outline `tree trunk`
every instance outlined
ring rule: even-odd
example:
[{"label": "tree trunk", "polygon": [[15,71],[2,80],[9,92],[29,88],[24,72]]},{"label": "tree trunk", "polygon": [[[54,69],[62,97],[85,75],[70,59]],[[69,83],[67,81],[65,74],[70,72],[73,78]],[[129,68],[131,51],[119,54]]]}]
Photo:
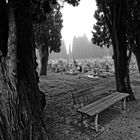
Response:
[{"label": "tree trunk", "polygon": [[[129,77],[129,75],[127,67],[128,62],[127,53],[126,38],[126,34],[125,27],[123,24],[123,20],[124,10],[123,12],[124,2],[122,1],[114,1],[114,4],[113,2],[111,6],[110,4],[109,10],[107,8],[104,1],[102,0],[102,5],[103,11],[105,15],[106,20],[109,30],[109,31],[112,36],[112,40],[114,56],[113,58],[114,58],[115,75],[116,85],[116,90],[120,92],[126,92],[130,94],[130,99],[133,100],[135,99],[131,88],[130,82],[126,82],[126,78],[128,77],[128,81],[130,80]],[[108,11],[110,10],[110,12]],[[129,86],[129,90],[128,88]]]},{"label": "tree trunk", "polygon": [[[12,43],[12,39],[9,39],[8,57],[3,57],[2,55],[0,69],[1,74],[1,79],[3,87],[1,91],[0,100],[0,139],[3,140],[45,140],[47,139],[45,131],[43,125],[42,115],[43,111],[42,100],[46,100],[39,90],[38,86],[36,73],[35,68],[35,58],[34,54],[35,50],[34,46],[33,33],[32,20],[30,11],[30,1],[26,0],[16,1],[14,0],[9,2],[10,7],[9,14],[9,21],[12,26],[9,30],[11,38],[13,37],[13,41]],[[12,13],[12,5],[16,5],[16,9]],[[12,53],[13,55],[15,59],[12,58]],[[12,20],[15,19],[15,22]],[[14,31],[14,36],[13,34]]]},{"label": "tree trunk", "polygon": [[49,53],[48,47],[42,45],[42,47],[41,45],[38,49],[40,58],[40,75],[46,75],[47,73],[47,67],[48,63]]},{"label": "tree trunk", "polygon": [[21,136],[28,139],[35,140],[44,139],[43,133],[42,118],[42,100],[43,96],[40,94],[37,81],[35,68],[34,57],[35,49],[33,37],[33,23],[32,23],[30,2],[28,0],[24,0],[19,2],[19,7],[17,8],[15,12],[17,31],[17,59],[18,61],[17,66],[18,82],[17,89],[19,96],[19,115],[22,119],[21,123],[25,124],[20,128],[22,131]]},{"label": "tree trunk", "polygon": [[136,59],[139,72],[140,74],[140,34],[137,34],[136,39],[136,44],[133,48],[133,52],[135,55]]},{"label": "tree trunk", "polygon": [[131,100],[135,100],[135,98],[131,88],[129,73],[129,62],[130,60],[128,58],[127,53],[126,32],[126,28],[123,22],[124,19],[123,14],[124,16],[123,12],[124,14],[123,7],[124,3],[122,3],[124,2],[120,3],[120,8],[121,8],[118,12],[117,14],[119,15],[119,11],[122,15],[119,18],[118,16],[118,20],[116,20],[118,24],[116,27],[117,36],[118,44],[118,52],[119,50],[118,56],[118,60],[117,64],[118,70],[118,75],[119,87],[118,91],[122,92],[126,92],[130,94],[129,99]]},{"label": "tree trunk", "polygon": [[[116,4],[115,2],[111,8],[110,8],[112,16],[111,18],[112,24],[112,35],[113,33],[112,39],[114,54],[115,73],[116,83],[116,87],[117,91],[122,92],[122,91],[126,91],[126,86],[124,81],[126,69],[126,62],[127,64],[126,58],[127,58],[125,50],[126,50],[125,47],[126,47],[124,43],[125,39],[125,33],[124,33],[120,30],[123,29],[121,24],[121,19],[120,19],[121,17],[119,13],[120,11],[121,13],[121,6],[120,2],[116,2]],[[121,33],[123,33],[122,37],[121,34]],[[121,60],[125,59],[124,60],[124,61]]]},{"label": "tree trunk", "polygon": [[[3,38],[4,37],[0,37],[0,42],[1,42],[0,46],[1,50],[2,53],[0,59],[0,139],[3,140],[14,140],[15,137],[11,134],[14,132],[15,128],[13,125],[15,122],[16,115],[14,115],[17,109],[16,103],[17,101],[16,81],[15,80],[15,71],[14,71],[16,66],[13,64],[14,62],[15,55],[11,55],[14,50],[13,48],[15,47],[14,43],[11,44],[7,42],[5,43],[7,44],[3,44]],[[12,24],[9,24],[10,27],[9,32],[10,34],[12,31],[15,32],[15,28],[14,25],[15,25],[12,18],[13,14],[11,10],[9,13],[9,21]],[[3,35],[7,34],[8,30],[7,31],[8,27],[5,31],[5,25],[8,25],[8,20],[5,22],[7,20],[0,20],[6,23],[1,24],[0,25],[0,31],[2,31],[3,31]],[[3,11],[2,4],[1,2],[0,5],[0,11],[1,15],[3,12],[4,16],[3,18],[1,16],[1,19],[6,18],[8,18],[8,16],[7,11]],[[7,53],[3,54],[3,50],[7,48],[4,48],[8,46],[8,45],[10,46],[10,50],[7,56]],[[12,36],[9,37],[9,41],[10,42],[14,42],[15,40],[16,39]],[[8,36],[7,35],[7,39],[5,37],[4,40],[6,40],[8,40]],[[1,36],[1,32],[0,32],[0,36]],[[13,27],[12,25],[13,24]]]}]

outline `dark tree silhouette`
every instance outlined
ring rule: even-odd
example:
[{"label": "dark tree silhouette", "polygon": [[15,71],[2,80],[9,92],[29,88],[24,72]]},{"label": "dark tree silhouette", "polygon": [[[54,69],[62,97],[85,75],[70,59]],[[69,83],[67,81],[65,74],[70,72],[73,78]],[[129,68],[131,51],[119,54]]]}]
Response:
[{"label": "dark tree silhouette", "polygon": [[[7,4],[5,0],[0,0],[0,16],[2,20],[0,22],[0,52],[1,50],[0,57],[0,73],[1,73],[0,77],[1,79],[0,84],[1,88],[0,101],[0,139],[3,140],[45,140],[47,139],[45,130],[45,126],[43,122],[42,113],[43,115],[43,109],[45,105],[45,98],[43,93],[39,91],[37,74],[36,72],[35,51],[33,28],[33,12],[39,9],[34,10],[36,4],[43,12],[47,12],[51,9],[49,4],[54,1],[42,0],[41,1],[35,0],[9,0]],[[73,3],[78,1],[67,1]],[[9,31],[9,38],[7,35]],[[9,25],[9,28],[6,26]],[[40,7],[40,3],[42,4]]]},{"label": "dark tree silhouette", "polygon": [[[128,16],[127,15],[128,11],[126,5],[127,5],[127,1],[125,0],[121,1],[117,1],[111,0],[112,1],[100,0],[102,1],[97,1],[97,4],[99,8],[99,12],[103,11],[103,14],[100,14],[96,15],[100,18],[105,19],[104,22],[97,22],[102,24],[101,25],[97,24],[101,27],[103,23],[104,29],[104,30],[108,31],[106,32],[102,30],[97,30],[95,31],[99,32],[99,36],[105,38],[105,34],[106,34],[108,38],[107,39],[108,43],[110,43],[109,37],[109,33],[113,47],[113,51],[114,55],[113,54],[115,69],[116,88],[118,90],[116,91],[127,92],[130,94],[129,99],[133,100],[135,99],[131,88],[129,75],[128,70],[128,65],[129,67],[127,52],[128,47],[127,38],[127,30],[126,21]],[[101,39],[98,39],[98,41],[101,41]],[[94,29],[99,29],[95,26],[96,28]],[[102,42],[105,43],[106,45],[106,42]],[[95,36],[97,36],[96,33]]]},{"label": "dark tree silhouette", "polygon": [[[1,107],[0,114],[1,114],[0,136],[2,140],[23,139],[44,139],[42,134],[44,130],[42,126],[42,114],[43,108],[41,103],[43,98],[42,94],[39,92],[38,83],[36,76],[35,65],[35,59],[33,42],[33,33],[31,13],[30,10],[31,6],[29,1],[10,1],[7,6],[9,11],[6,18],[10,19],[9,20],[9,31],[11,39],[8,48],[9,48],[7,56],[2,52],[1,61],[1,65],[0,69],[1,73],[2,87],[3,87],[0,100],[1,102]],[[1,24],[0,28],[4,28],[2,27],[8,24],[6,23],[2,25]],[[11,55],[15,56],[15,60],[11,57]],[[15,41],[16,45],[15,46],[13,41]],[[5,10],[4,13],[7,13]],[[1,46],[4,47],[6,46]]]},{"label": "dark tree silhouette", "polygon": [[1,37],[0,45],[0,49],[2,54],[0,54],[6,56],[7,54],[8,45],[7,47],[8,37],[8,17],[7,13],[8,15],[7,10],[7,6],[5,2],[5,0],[1,0],[0,3],[1,8],[0,9],[1,10],[0,13],[0,18],[3,20],[0,20],[0,26],[2,27],[0,31],[0,39]]},{"label": "dark tree silhouette", "polygon": [[66,49],[66,45],[64,40],[61,40],[61,43],[60,52],[54,52],[50,53],[49,59],[50,58],[51,59],[58,59],[56,60],[63,58],[64,59],[68,59],[67,50]]},{"label": "dark tree silhouette", "polygon": [[128,41],[130,45],[130,48],[134,54],[135,54],[138,66],[139,72],[140,74],[140,54],[139,56],[140,52],[140,21],[139,17],[140,13],[140,1],[138,0],[133,0],[135,1],[130,0],[126,0],[126,4],[127,16],[128,17],[126,21],[127,29],[127,35]]},{"label": "dark tree silhouette", "polygon": [[55,5],[52,11],[48,14],[46,14],[46,20],[44,22],[36,24],[35,25],[34,27],[35,33],[36,46],[38,50],[40,58],[40,75],[46,75],[47,73],[47,67],[49,55],[52,51],[56,52],[60,52],[61,41],[61,37],[62,21],[62,15],[60,11],[60,4],[56,4],[58,5]]},{"label": "dark tree silhouette", "polygon": [[93,44],[95,44],[101,47],[106,46],[107,48],[111,46],[112,45],[110,33],[108,29],[108,26],[107,26],[104,14],[101,8],[102,7],[98,7],[98,8],[95,12],[94,17],[97,21],[95,25],[94,23],[92,34],[93,35],[91,41],[92,39]]}]

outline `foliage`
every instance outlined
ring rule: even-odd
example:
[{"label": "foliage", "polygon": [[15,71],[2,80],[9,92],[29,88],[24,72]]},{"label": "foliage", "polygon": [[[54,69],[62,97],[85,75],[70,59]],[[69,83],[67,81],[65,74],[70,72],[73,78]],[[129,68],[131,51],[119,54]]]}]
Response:
[{"label": "foliage", "polygon": [[40,44],[45,45],[45,46],[50,48],[50,52],[54,51],[55,52],[60,52],[61,40],[61,32],[60,34],[62,27],[62,15],[60,11],[60,9],[64,2],[69,2],[67,3],[74,5],[72,6],[76,6],[79,4],[80,0],[44,0],[32,0],[32,11],[35,28],[35,39],[37,44]]},{"label": "foliage", "polygon": [[60,51],[61,41],[61,37],[62,21],[62,15],[60,11],[60,6],[58,3],[53,10],[48,14],[46,14],[46,20],[44,22],[37,24],[36,23],[34,27],[35,33],[35,40],[37,44],[37,48],[40,44],[46,48],[47,46],[51,53],[53,50],[54,52],[58,52]]},{"label": "foliage", "polygon": [[32,11],[33,19],[35,23],[40,23],[46,19],[46,13],[49,13],[53,8],[53,7],[59,3],[61,3],[63,7],[63,3],[66,2],[74,6],[77,6],[79,4],[80,0],[31,0],[32,4]]},{"label": "foliage", "polygon": [[[111,44],[111,39],[110,32],[108,26],[111,25],[113,26],[112,23],[111,19],[113,15],[113,12],[111,8],[113,8],[113,4],[116,4],[119,8],[119,4],[118,6],[116,1],[116,3],[113,3],[113,0],[108,1],[104,0],[96,0],[98,8],[95,12],[95,14],[94,16],[97,21],[98,22],[94,25],[92,33],[93,34],[92,41],[93,43],[98,45],[102,47],[103,45],[108,46]],[[126,29],[126,41],[128,44],[128,46],[126,46],[130,49],[132,47],[137,46],[137,42],[138,44],[136,37],[140,32],[140,17],[140,4],[139,0],[124,0],[125,4],[124,11],[120,14],[124,17],[118,17],[123,19],[123,24],[125,25]],[[105,17],[105,11],[108,15],[108,16]],[[107,9],[103,11],[103,7]]]},{"label": "foliage", "polygon": [[109,31],[106,23],[104,14],[100,6],[95,12],[94,17],[97,21],[95,25],[93,27],[92,36],[93,34],[91,41],[92,39],[92,43],[97,45],[101,47],[104,46],[105,46],[109,47],[111,44],[111,40]]},{"label": "foliage", "polygon": [[61,50],[58,54],[57,52],[52,52],[49,56],[50,61],[52,59],[58,59],[56,60],[64,58],[65,59],[69,58],[68,57],[66,47],[65,41],[62,39],[61,42]]},{"label": "foliage", "polygon": [[[130,94],[129,100],[134,100],[135,98],[132,91],[130,83],[129,71],[128,68],[128,56],[127,52],[128,44],[128,38],[127,29],[128,27],[127,22],[129,18],[128,13],[129,13],[128,6],[128,1],[126,0],[121,1],[121,0],[116,1],[114,0],[96,0],[98,8],[102,10],[104,15],[105,22],[109,31],[114,53],[113,56],[114,59],[115,73],[116,87],[117,91],[130,93],[128,94]],[[100,33],[98,30],[99,34],[99,37],[101,37]],[[101,40],[100,38],[99,41]],[[104,26],[105,28],[105,25]],[[97,36],[98,38],[98,35]]]},{"label": "foliage", "polygon": [[128,39],[130,43],[134,48],[134,46],[136,47],[140,47],[139,45],[139,41],[137,37],[139,36],[140,32],[140,17],[139,19],[140,15],[140,2],[137,0],[129,0],[128,7],[128,13],[129,11],[128,16],[129,17],[126,21],[128,22],[126,22],[128,37]]}]

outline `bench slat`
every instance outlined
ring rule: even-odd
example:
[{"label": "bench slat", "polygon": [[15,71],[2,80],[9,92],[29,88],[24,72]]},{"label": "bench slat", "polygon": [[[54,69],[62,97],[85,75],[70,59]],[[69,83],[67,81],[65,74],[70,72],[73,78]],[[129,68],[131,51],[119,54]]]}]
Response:
[{"label": "bench slat", "polygon": [[85,113],[91,116],[92,116],[104,110],[118,101],[130,95],[126,93],[122,93],[116,92],[108,96],[104,97],[104,98],[97,101],[84,107],[80,109],[77,110],[80,112]]},{"label": "bench slat", "polygon": [[99,107],[103,105],[104,106],[106,104],[110,103],[111,104],[115,104],[113,103],[117,102],[122,99],[126,97],[128,95],[121,94],[117,94],[119,95],[113,96],[113,97],[108,99],[103,102],[101,102],[101,103],[97,105],[87,109],[86,112],[87,113],[94,109],[99,108],[101,108]]},{"label": "bench slat", "polygon": [[77,110],[81,111],[88,110],[86,109],[93,107],[91,106],[96,106],[101,103],[105,101],[105,100],[109,100],[108,99],[113,97],[119,94],[116,92],[114,93],[109,95],[105,97],[94,102],[83,107]]},{"label": "bench slat", "polygon": [[107,103],[107,102],[104,104],[103,104],[100,106],[96,108],[95,109],[88,112],[86,113],[89,114],[91,116],[95,115],[96,114],[101,112],[102,111],[103,111],[114,104],[118,101],[119,101],[125,97],[121,97],[117,98],[119,100],[116,100],[116,98],[112,100],[112,101]]}]

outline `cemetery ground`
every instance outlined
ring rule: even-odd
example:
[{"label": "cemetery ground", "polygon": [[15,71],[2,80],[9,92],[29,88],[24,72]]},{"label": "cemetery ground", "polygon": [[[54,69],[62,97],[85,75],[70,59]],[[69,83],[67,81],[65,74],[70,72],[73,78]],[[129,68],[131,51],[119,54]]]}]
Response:
[{"label": "cemetery ground", "polygon": [[[126,103],[127,109],[125,112],[122,108],[122,103],[121,101],[115,104],[115,107],[110,107],[104,111],[99,114],[99,124],[104,127],[104,131],[97,134],[92,127],[87,127],[83,124],[79,123],[81,115],[76,110],[81,102],[85,105],[95,101],[104,97],[111,93],[115,88],[114,77],[98,78],[96,79],[83,77],[81,74],[75,75],[69,75],[60,73],[48,72],[48,75],[40,77],[40,84],[39,82],[40,89],[44,91],[46,96],[46,107],[44,113],[44,119],[49,139],[50,140],[109,140],[140,140],[140,87],[139,85],[140,81],[140,77],[138,71],[131,73],[131,78],[132,88],[136,97],[136,101]],[[72,95],[78,92],[84,92],[84,96],[83,94],[76,103],[74,106],[74,101]],[[93,123],[94,117],[91,118],[87,117],[85,121],[89,124]]]}]

